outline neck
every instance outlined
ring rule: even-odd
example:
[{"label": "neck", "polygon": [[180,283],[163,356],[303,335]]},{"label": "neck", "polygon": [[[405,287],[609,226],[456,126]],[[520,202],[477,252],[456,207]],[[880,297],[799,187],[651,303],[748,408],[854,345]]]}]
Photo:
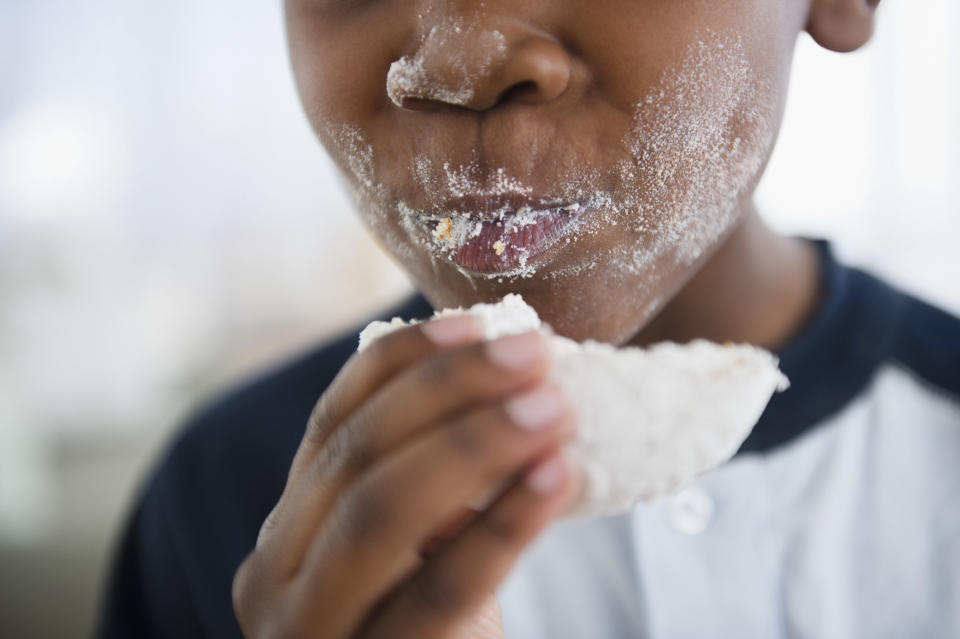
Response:
[{"label": "neck", "polygon": [[815,249],[805,241],[779,235],[766,226],[752,205],[729,237],[706,261],[680,291],[629,343],[643,345],[666,340],[683,343],[699,337],[717,342],[751,343],[774,351],[787,342],[816,308],[819,294],[819,266]]}]

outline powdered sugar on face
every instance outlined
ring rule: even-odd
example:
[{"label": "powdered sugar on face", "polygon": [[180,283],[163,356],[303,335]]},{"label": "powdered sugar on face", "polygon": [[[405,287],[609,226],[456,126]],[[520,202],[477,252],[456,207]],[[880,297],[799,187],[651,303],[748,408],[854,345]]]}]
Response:
[{"label": "powdered sugar on face", "polygon": [[581,262],[545,274],[552,279],[575,276],[600,264],[611,279],[641,276],[652,290],[660,274],[653,268],[666,257],[679,266],[693,265],[735,222],[739,203],[749,194],[773,143],[775,132],[775,96],[773,90],[757,80],[748,61],[739,37],[725,38],[715,35],[692,44],[679,68],[668,73],[636,104],[633,129],[622,140],[631,158],[618,164],[620,188],[610,193],[607,208],[580,231],[584,234],[596,233],[609,226],[618,226],[624,241],[600,254],[585,256]]},{"label": "powdered sugar on face", "polygon": [[641,272],[666,252],[675,252],[678,264],[691,265],[733,224],[737,205],[759,174],[775,135],[773,91],[756,81],[739,38],[725,40],[715,37],[694,44],[677,73],[666,76],[636,107],[635,128],[624,141],[634,161],[620,168],[624,183],[632,190],[618,202],[618,209],[634,209],[636,214],[624,221],[633,223],[633,230],[650,240],[627,251],[615,251],[612,256],[621,269]]},{"label": "powdered sugar on face", "polygon": [[[569,170],[544,205],[563,203],[591,203],[597,214],[583,216],[584,224],[572,232],[567,242],[617,226],[624,240],[602,254],[585,255],[579,262],[542,273],[552,279],[574,276],[602,264],[611,277],[634,276],[656,277],[650,270],[665,257],[672,257],[677,265],[688,266],[696,262],[735,222],[737,207],[762,169],[775,133],[773,92],[755,79],[739,37],[724,38],[714,34],[691,45],[679,68],[666,73],[636,104],[633,127],[621,141],[629,157],[615,166],[616,180],[603,179],[603,173],[589,168]],[[429,157],[417,156],[412,176],[430,201],[440,203],[449,198],[467,194],[529,194],[532,187],[498,169],[493,183],[480,174],[476,164],[452,167],[446,162],[438,167]],[[412,241],[442,254],[475,227],[467,211],[419,210],[400,202],[399,211],[404,218],[453,221],[458,230],[441,243],[434,242],[410,225]],[[482,274],[464,272],[465,277],[502,280],[537,275],[536,269],[528,268],[516,273]],[[591,184],[618,182],[620,187],[608,191],[591,189]]]},{"label": "powdered sugar on face", "polygon": [[[599,268],[610,285],[627,280],[636,292],[655,291],[660,280],[673,271],[695,264],[736,222],[739,204],[748,196],[770,150],[775,134],[775,92],[756,78],[739,37],[709,34],[690,45],[679,66],[667,71],[635,104],[633,125],[621,141],[622,160],[607,168],[570,165],[538,207],[579,205],[586,209],[562,240],[571,246],[615,228],[618,239],[598,250],[566,252],[580,257],[561,266],[523,262],[523,268],[507,273],[486,274],[458,269],[469,282],[491,279],[506,283],[521,278],[541,277],[553,280],[573,278]],[[412,159],[409,176],[432,206],[418,209],[378,187],[372,150],[358,130],[344,126],[336,144],[345,154],[356,201],[374,232],[401,261],[419,251],[428,254],[436,267],[438,260],[455,266],[449,259],[450,251],[477,232],[477,220],[471,211],[445,210],[445,201],[464,196],[504,195],[529,196],[535,188],[503,168],[483,172],[478,158],[461,165],[419,154]],[[404,91],[451,102],[469,98],[441,96],[435,91],[451,89],[448,81],[432,88],[431,72],[415,61],[436,58],[421,52],[466,28],[451,22],[430,31],[415,55],[397,60],[388,79],[388,91],[403,102]],[[496,58],[500,37],[490,32],[491,61]],[[478,70],[461,65],[466,81]],[[648,312],[664,300],[650,297]],[[523,223],[537,224],[537,215],[527,215]],[[423,221],[432,224],[425,232]]]}]

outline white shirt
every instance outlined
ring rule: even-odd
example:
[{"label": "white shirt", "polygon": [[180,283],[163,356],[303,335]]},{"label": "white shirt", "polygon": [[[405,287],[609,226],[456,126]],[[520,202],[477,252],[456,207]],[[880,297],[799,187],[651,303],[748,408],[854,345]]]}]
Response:
[{"label": "white shirt", "polygon": [[899,366],[885,366],[866,390],[839,413],[772,453],[740,455],[676,496],[639,506],[625,516],[557,522],[534,543],[498,592],[507,639],[740,637],[878,638],[889,637],[960,637],[960,402],[921,381]]},{"label": "white shirt", "polygon": [[723,638],[960,638],[960,321],[859,271],[837,264],[825,242],[815,242],[821,258],[821,304],[814,316],[779,354],[792,388],[772,399],[759,424],[732,461],[705,475],[683,493],[639,506],[619,517],[557,521],[534,542],[498,591],[507,639]]}]

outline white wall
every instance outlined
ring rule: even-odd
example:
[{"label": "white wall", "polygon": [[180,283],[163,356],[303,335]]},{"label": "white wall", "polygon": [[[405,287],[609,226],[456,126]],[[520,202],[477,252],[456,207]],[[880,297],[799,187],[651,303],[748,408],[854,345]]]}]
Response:
[{"label": "white wall", "polygon": [[785,121],[779,143],[758,194],[759,204],[774,224],[788,232],[823,235],[834,239],[842,255],[960,314],[960,260],[955,243],[960,234],[960,47],[956,36],[960,27],[960,4],[952,0],[925,0],[921,4],[901,0],[883,0],[874,39],[864,50],[842,56],[821,49],[804,35],[798,48]]}]

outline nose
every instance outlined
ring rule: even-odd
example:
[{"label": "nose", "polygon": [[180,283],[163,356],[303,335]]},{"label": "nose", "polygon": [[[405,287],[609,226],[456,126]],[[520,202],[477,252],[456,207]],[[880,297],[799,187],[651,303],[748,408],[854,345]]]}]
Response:
[{"label": "nose", "polygon": [[416,111],[436,110],[453,106],[481,112],[509,102],[533,103],[550,101],[562,95],[569,87],[571,75],[571,59],[564,47],[555,39],[540,30],[525,24],[473,25],[465,26],[455,20],[433,26],[421,40],[416,50],[392,63],[387,78],[387,94],[394,103],[404,109]]}]

